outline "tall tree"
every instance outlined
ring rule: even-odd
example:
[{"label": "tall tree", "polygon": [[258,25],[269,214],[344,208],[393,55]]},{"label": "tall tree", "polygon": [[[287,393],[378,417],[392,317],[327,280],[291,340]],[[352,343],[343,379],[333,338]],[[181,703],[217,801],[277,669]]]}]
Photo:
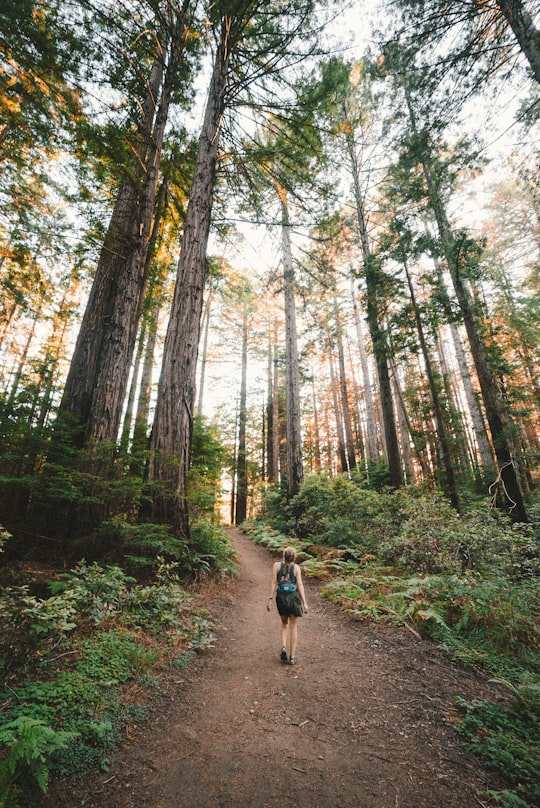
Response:
[{"label": "tall tree", "polygon": [[188,474],[191,446],[196,364],[200,331],[200,321],[206,272],[206,253],[216,177],[216,169],[224,113],[228,107],[251,83],[272,73],[287,60],[291,43],[303,33],[306,21],[314,11],[313,0],[291,0],[286,9],[270,6],[261,0],[239,0],[229,3],[211,5],[209,17],[218,38],[188,207],[169,326],[166,338],[151,444],[151,455],[148,470],[148,481],[166,483],[154,487],[151,511],[154,518],[171,523],[179,534],[189,536]]},{"label": "tall tree", "polygon": [[286,350],[285,370],[286,374],[286,424],[287,458],[287,492],[290,499],[298,492],[303,479],[303,464],[301,423],[300,378],[298,355],[295,295],[295,275],[291,248],[289,212],[285,189],[279,189],[282,214],[282,250],[284,293]]},{"label": "tall tree", "polygon": [[[471,349],[493,443],[498,462],[502,493],[508,500],[513,518],[519,521],[526,521],[526,513],[517,471],[515,454],[511,436],[513,429],[512,419],[491,365],[485,339],[485,330],[481,315],[470,291],[469,280],[471,269],[478,257],[479,247],[465,231],[453,228],[450,222],[446,203],[458,173],[456,164],[448,168],[444,158],[444,143],[441,144],[441,123],[435,116],[424,124],[418,121],[418,108],[425,117],[429,108],[425,101],[426,82],[436,81],[436,77],[421,72],[422,83],[418,84],[418,77],[403,69],[409,62],[406,53],[395,47],[391,58],[386,61],[386,69],[392,68],[408,114],[408,127],[403,138],[400,157],[402,174],[415,177],[408,191],[416,201],[423,196],[427,202],[437,228],[439,249],[444,257]],[[419,105],[414,103],[420,95]]]},{"label": "tall tree", "polygon": [[236,491],[235,524],[240,525],[246,520],[247,512],[248,487],[247,464],[246,428],[247,422],[247,376],[248,354],[248,310],[246,305],[242,313],[242,347],[241,370],[241,382],[239,404],[238,435],[238,447],[236,463],[237,484]]},{"label": "tall tree", "polygon": [[411,239],[411,234],[406,224],[394,215],[390,226],[393,244],[387,244],[391,252],[401,265],[404,272],[410,298],[411,312],[415,322],[417,336],[423,360],[437,433],[437,441],[439,450],[440,466],[444,476],[444,487],[452,505],[460,512],[461,508],[454,468],[454,463],[448,426],[441,395],[441,388],[428,343],[428,338],[408,263],[408,243]]},{"label": "tall tree", "polygon": [[383,321],[385,280],[382,268],[370,242],[368,200],[362,185],[360,165],[362,144],[366,141],[366,130],[369,124],[370,92],[367,81],[361,82],[362,69],[360,65],[353,66],[335,57],[322,66],[320,83],[321,109],[330,125],[335,137],[342,140],[348,168],[352,180],[354,204],[362,259],[362,267],[358,274],[364,278],[367,320],[376,365],[383,419],[384,443],[392,484],[396,487],[403,485],[403,473],[389,369],[389,347]]},{"label": "tall tree", "polygon": [[134,106],[139,113],[127,142],[132,153],[117,191],[116,200],[96,270],[92,287],[76,343],[60,407],[60,414],[68,417],[74,428],[74,443],[80,447],[95,441],[115,441],[118,435],[147,279],[147,255],[153,220],[166,125],[188,34],[187,13],[191,4],[185,0],[178,8],[172,1],[160,19],[166,25],[153,31],[150,38],[154,45],[153,62],[140,90],[142,94]]},{"label": "tall tree", "polygon": [[436,58],[447,69],[449,65],[456,67],[469,83],[481,84],[502,68],[508,69],[513,63],[512,54],[517,48],[526,59],[536,82],[540,83],[540,31],[536,26],[531,4],[524,0],[487,0],[483,2],[468,0],[458,5],[447,0],[393,0],[392,5],[401,11],[403,17],[402,22],[393,23],[394,31],[391,38],[413,43],[415,48],[425,48],[427,55],[436,50]]}]

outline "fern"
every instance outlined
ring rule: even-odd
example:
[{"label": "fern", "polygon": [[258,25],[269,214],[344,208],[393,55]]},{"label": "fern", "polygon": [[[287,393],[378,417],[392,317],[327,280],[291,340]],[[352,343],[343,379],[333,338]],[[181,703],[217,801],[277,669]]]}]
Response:
[{"label": "fern", "polygon": [[17,792],[14,786],[21,770],[26,771],[37,784],[42,791],[46,791],[49,774],[48,758],[55,752],[66,747],[76,736],[75,732],[56,731],[40,720],[22,716],[4,725],[0,733],[0,745],[7,747],[7,756],[0,761],[0,808],[10,808],[17,805]]}]

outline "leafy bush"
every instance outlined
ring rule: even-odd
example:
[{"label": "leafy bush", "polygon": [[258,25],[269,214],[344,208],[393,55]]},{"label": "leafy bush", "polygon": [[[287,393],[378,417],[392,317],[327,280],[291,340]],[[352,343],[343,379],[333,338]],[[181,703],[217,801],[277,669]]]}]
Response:
[{"label": "leafy bush", "polygon": [[533,526],[512,524],[509,519],[483,502],[474,503],[463,517],[457,514],[442,494],[409,487],[394,491],[377,492],[363,489],[356,481],[341,477],[310,476],[306,478],[299,492],[287,506],[290,531],[301,538],[338,548],[357,546],[365,552],[375,553],[385,562],[399,565],[418,572],[452,574],[468,569],[504,572],[517,578],[524,575],[537,575],[540,571],[540,552]]},{"label": "leafy bush", "polygon": [[463,527],[460,517],[443,497],[434,495],[413,498],[408,502],[402,513],[402,521],[397,534],[393,539],[384,543],[380,548],[380,553],[386,560],[396,562],[415,571],[431,573],[444,571],[448,572],[459,571],[463,564]]},{"label": "leafy bush", "polygon": [[361,544],[369,548],[370,542],[365,528],[380,507],[380,496],[375,492],[362,489],[357,485],[344,477],[309,476],[305,480],[298,494],[291,499],[287,510],[290,528],[301,538],[315,538],[318,543],[341,547],[352,544]]},{"label": "leafy bush", "polygon": [[[177,574],[178,565],[160,558],[154,585],[139,585],[118,566],[103,567],[82,562],[51,585],[54,594],[48,598],[39,598],[30,594],[28,586],[6,588],[0,596],[0,612],[6,630],[0,633],[0,649],[4,658],[3,675],[9,679],[0,691],[3,708],[0,718],[0,760],[0,781],[8,799],[15,805],[17,787],[24,788],[30,774],[42,785],[50,769],[71,772],[89,765],[106,767],[109,755],[116,745],[127,722],[141,719],[144,711],[140,706],[122,702],[122,687],[130,681],[152,682],[151,670],[169,645],[176,653],[191,654],[213,643],[209,614],[194,605],[193,597],[183,589]],[[7,665],[6,660],[12,660],[15,649],[20,665]],[[69,737],[72,741],[65,749],[60,742]],[[228,544],[219,551],[225,555],[231,550]],[[205,540],[218,541],[213,534]]]},{"label": "leafy bush", "polygon": [[176,564],[177,573],[187,578],[218,571],[224,574],[234,573],[233,559],[234,555],[230,541],[226,532],[221,526],[203,517],[192,519],[190,539],[178,537],[168,525],[148,523],[132,524],[121,517],[104,521],[96,533],[100,544],[108,544],[116,548],[114,554],[118,561],[138,573],[148,573],[154,569],[158,558],[162,558]]},{"label": "leafy bush", "polygon": [[494,802],[508,808],[529,808],[540,803],[538,750],[540,690],[540,592],[537,585],[540,568],[538,525],[513,524],[486,501],[471,502],[462,517],[455,512],[442,495],[417,488],[375,491],[364,491],[362,479],[307,477],[297,496],[284,508],[292,534],[302,537],[300,542],[258,523],[246,526],[253,540],[279,552],[287,544],[301,545],[304,555],[303,569],[310,575],[326,578],[324,590],[352,618],[383,620],[406,627],[418,636],[433,637],[460,661],[482,667],[510,690],[517,701],[514,708],[475,703],[469,707],[461,729],[469,746],[507,779],[511,788],[488,794]]},{"label": "leafy bush", "polygon": [[0,597],[0,620],[2,627],[0,634],[0,673],[6,674],[12,671],[27,671],[41,660],[53,646],[61,644],[77,625],[74,621],[76,609],[74,604],[70,598],[56,597],[40,599],[30,594],[28,584],[17,587],[5,587]]},{"label": "leafy bush", "polygon": [[489,796],[496,799],[498,803],[507,806],[531,806],[540,804],[540,749],[538,742],[540,727],[539,715],[518,709],[479,701],[469,704],[461,703],[466,713],[457,730],[466,738],[467,744],[472,751],[482,757],[486,765],[501,772],[506,780],[512,787],[512,791],[490,792]]}]

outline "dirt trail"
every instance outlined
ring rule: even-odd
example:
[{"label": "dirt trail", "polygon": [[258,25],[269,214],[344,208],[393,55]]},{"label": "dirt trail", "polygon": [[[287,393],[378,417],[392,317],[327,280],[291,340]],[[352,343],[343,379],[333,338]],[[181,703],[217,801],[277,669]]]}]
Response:
[{"label": "dirt trail", "polygon": [[455,695],[469,699],[486,695],[491,688],[483,678],[452,663],[430,642],[416,640],[407,630],[347,621],[332,605],[320,598],[316,584],[305,582],[310,612],[299,621],[298,665],[283,665],[279,660],[279,620],[273,603],[269,614],[266,607],[272,556],[233,529],[231,533],[240,565],[240,579],[228,604],[218,610],[215,648],[200,655],[186,670],[174,671],[166,681],[160,704],[139,737],[117,755],[109,772],[90,778],[53,784],[42,808],[210,808],[275,808],[467,808],[480,804],[474,789],[487,787],[487,774],[463,746],[454,729]]}]

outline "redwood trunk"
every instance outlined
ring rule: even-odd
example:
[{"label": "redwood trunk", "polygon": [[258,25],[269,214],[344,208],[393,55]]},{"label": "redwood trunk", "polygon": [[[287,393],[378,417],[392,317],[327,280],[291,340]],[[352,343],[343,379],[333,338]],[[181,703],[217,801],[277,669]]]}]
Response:
[{"label": "redwood trunk", "polygon": [[294,290],[294,273],[290,241],[290,228],[286,201],[282,198],[282,238],[284,269],[285,325],[286,329],[286,421],[287,447],[287,490],[289,498],[293,497],[298,491],[303,480],[303,463],[301,437],[300,395],[295,301]]},{"label": "redwood trunk", "polygon": [[136,161],[129,171],[129,178],[121,184],[78,337],[59,412],[70,416],[76,428],[74,444],[81,447],[92,441],[115,441],[118,435],[144,295],[146,258],[156,198],[158,174],[173,84],[184,45],[184,10],[180,10],[171,37],[169,58],[165,77],[162,81],[162,57],[157,59],[149,81],[147,97],[143,105],[139,130],[140,143],[135,144]]},{"label": "redwood trunk", "polygon": [[156,483],[151,494],[151,516],[157,521],[170,523],[179,535],[189,537],[188,474],[192,440],[197,360],[204,289],[207,268],[206,253],[211,217],[221,122],[225,104],[226,79],[228,62],[228,32],[224,25],[217,52],[211,79],[203,126],[200,138],[184,231],[169,324],[165,341],[164,352],[151,440],[148,479],[149,483]]},{"label": "redwood trunk", "polygon": [[237,473],[237,492],[235,514],[235,524],[240,525],[246,520],[247,510],[247,468],[246,445],[247,399],[247,356],[248,334],[247,313],[244,311],[242,326],[242,361],[239,415],[238,444],[238,449],[236,465]]}]

